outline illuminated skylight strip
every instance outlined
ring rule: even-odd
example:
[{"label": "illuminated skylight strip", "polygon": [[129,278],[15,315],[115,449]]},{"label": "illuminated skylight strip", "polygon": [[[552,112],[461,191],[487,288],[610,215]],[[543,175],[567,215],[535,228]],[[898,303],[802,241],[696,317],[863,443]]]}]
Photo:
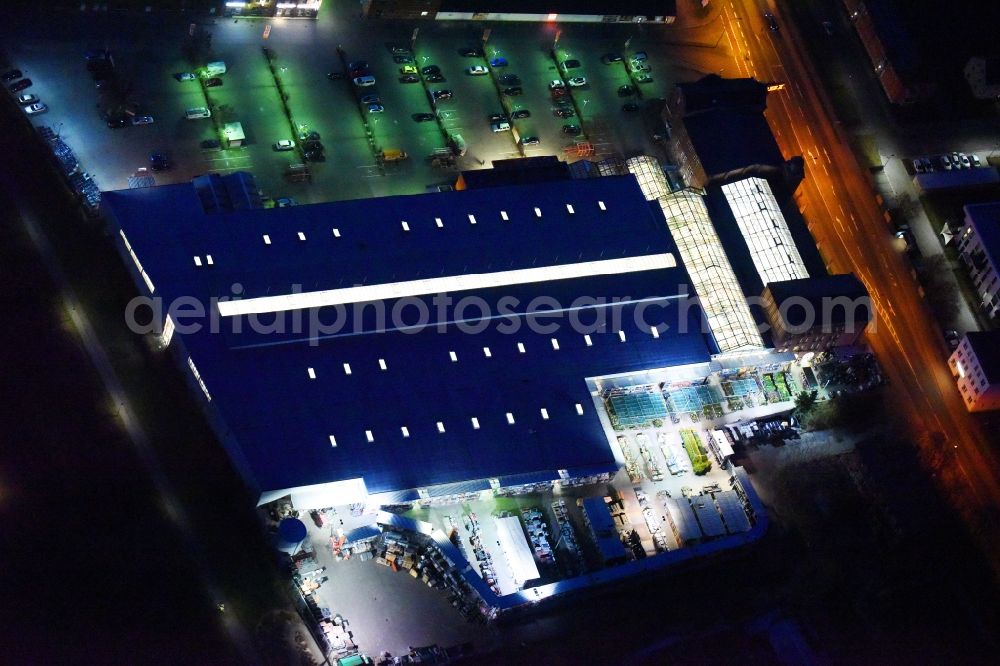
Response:
[{"label": "illuminated skylight strip", "polygon": [[808,273],[783,215],[768,182],[762,178],[752,177],[721,186],[722,190],[732,211],[738,226],[746,242],[761,280],[765,286],[771,282],[808,278]]},{"label": "illuminated skylight strip", "polygon": [[598,275],[624,274],[676,267],[676,261],[671,253],[656,254],[496,272],[470,274],[355,287],[226,301],[218,303],[220,314],[225,317],[251,314],[268,313],[430,295],[441,293],[493,288],[549,281],[573,279]]}]

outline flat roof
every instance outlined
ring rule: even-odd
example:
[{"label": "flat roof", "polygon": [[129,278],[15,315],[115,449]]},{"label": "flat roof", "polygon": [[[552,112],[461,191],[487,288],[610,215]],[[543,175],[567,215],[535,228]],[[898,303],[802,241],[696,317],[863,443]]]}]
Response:
[{"label": "flat roof", "polygon": [[988,384],[1000,383],[1000,332],[994,331],[971,331],[965,335],[983,371]]},{"label": "flat roof", "polygon": [[510,566],[515,581],[519,586],[523,586],[525,582],[539,578],[539,573],[534,561],[533,554],[517,516],[494,517],[497,528],[497,534],[500,546]]},{"label": "flat roof", "polygon": [[649,16],[673,16],[676,11],[676,0],[661,0],[654,2],[646,0],[544,0],[540,2],[536,0],[442,0],[439,12],[466,12],[479,13],[496,12],[508,14],[516,13],[540,15],[559,14],[603,16],[607,15],[624,16],[632,15]]},{"label": "flat roof", "polygon": [[[237,453],[262,492],[361,478],[370,494],[482,479],[556,479],[562,470],[582,474],[615,469],[615,462],[585,378],[707,361],[710,355],[697,307],[683,311],[674,295],[690,285],[664,222],[645,201],[633,177],[625,176],[269,209],[205,214],[190,184],[105,193],[104,206],[165,302],[184,296],[200,299],[240,295],[235,304],[330,290],[370,288],[386,300],[348,306],[325,303],[314,309],[255,315],[235,313],[220,319],[220,329],[177,333],[215,407],[238,446]],[[469,308],[441,307],[440,295],[405,287],[419,280],[439,280],[455,303],[472,296]],[[119,247],[143,294],[149,291],[121,237]],[[512,271],[532,271],[530,281],[493,279]],[[639,314],[649,325],[670,325],[657,336],[635,319]],[[468,291],[449,291],[463,279],[477,283]],[[558,277],[589,261],[592,269]],[[573,322],[594,330],[586,334],[572,329]],[[531,310],[540,297],[550,304]]]},{"label": "flat roof", "polygon": [[[975,230],[982,244],[988,260],[992,265],[994,269],[1000,271],[1000,201],[973,204],[966,204],[963,208],[967,220]],[[990,170],[995,172],[995,168]]]}]

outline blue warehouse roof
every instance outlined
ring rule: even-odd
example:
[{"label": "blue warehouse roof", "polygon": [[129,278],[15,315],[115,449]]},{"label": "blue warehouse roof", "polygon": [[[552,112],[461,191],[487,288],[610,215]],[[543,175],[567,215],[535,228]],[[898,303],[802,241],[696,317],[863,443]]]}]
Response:
[{"label": "blue warehouse roof", "polygon": [[[244,304],[265,297],[363,286],[424,284],[419,280],[458,276],[475,281],[471,288],[448,290],[450,298],[477,297],[463,312],[439,307],[430,293],[403,300],[391,296],[362,308],[324,304],[316,308],[256,315],[256,321],[285,327],[268,333],[253,329],[253,314],[221,317],[220,334],[204,330],[179,335],[218,411],[238,445],[239,462],[262,492],[363,478],[369,494],[495,478],[507,484],[613,469],[614,461],[585,377],[706,361],[710,353],[698,310],[670,298],[682,289],[693,292],[662,217],[647,205],[633,177],[626,176],[206,215],[190,185],[180,185],[106,193],[104,203],[156,290],[168,302],[185,295],[205,300],[238,294]],[[630,269],[565,278],[552,273],[527,273],[533,280],[492,286],[475,283],[482,276],[622,260]],[[527,305],[539,297],[552,297],[563,318],[532,313]],[[425,307],[423,326],[399,326],[390,315],[396,306],[411,325]],[[648,265],[642,259],[672,253],[678,266]],[[638,312],[648,324],[667,323],[669,328],[655,336],[635,321]],[[571,316],[585,325],[605,321],[604,330],[571,331]],[[149,293],[122,241],[120,245],[141,290]],[[331,326],[321,333],[310,332],[309,321],[316,316]],[[599,305],[592,299],[621,300],[617,305]],[[555,323],[557,331],[534,330]]]}]

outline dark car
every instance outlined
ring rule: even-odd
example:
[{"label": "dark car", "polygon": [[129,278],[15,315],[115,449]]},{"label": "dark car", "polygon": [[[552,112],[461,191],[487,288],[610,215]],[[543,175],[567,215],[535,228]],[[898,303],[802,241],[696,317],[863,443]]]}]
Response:
[{"label": "dark car", "polygon": [[561,63],[564,70],[574,69],[575,68],[579,68],[581,65],[580,61],[576,59],[569,59]]},{"label": "dark car", "polygon": [[205,80],[205,87],[218,87],[223,85],[223,79],[217,77],[213,77]]},{"label": "dark car", "polygon": [[419,122],[426,122],[435,120],[434,114],[428,113],[416,113],[411,116],[414,121]]},{"label": "dark car", "polygon": [[550,90],[550,95],[551,93],[552,98],[556,99],[564,97],[568,94],[568,88],[555,88]]},{"label": "dark car", "polygon": [[579,126],[570,124],[562,126],[562,132],[569,135],[574,136],[578,135],[582,133],[582,128]]},{"label": "dark car", "polygon": [[19,92],[33,85],[31,79],[25,78],[9,86],[9,90],[12,92]]},{"label": "dark car", "polygon": [[495,113],[490,115],[489,120],[492,122],[505,122],[509,120],[506,114],[500,113]]},{"label": "dark car", "polygon": [[22,71],[18,69],[14,69],[6,72],[2,75],[2,80],[4,83],[8,83],[23,76]]},{"label": "dark car", "polygon": [[128,117],[123,114],[119,115],[112,115],[107,118],[107,126],[113,129],[125,127],[129,125]]},{"label": "dark car", "polygon": [[778,31],[779,27],[777,22],[774,16],[771,12],[764,12],[764,18],[769,28],[773,31]]},{"label": "dark car", "polygon": [[508,61],[503,57],[498,57],[490,60],[490,65],[495,68],[504,67],[508,66]]},{"label": "dark car", "polygon": [[630,85],[623,85],[618,88],[617,93],[619,97],[628,97],[633,95],[636,91],[634,87]]},{"label": "dark car", "polygon": [[436,100],[444,100],[451,99],[453,95],[452,91],[444,89],[440,90],[435,90],[431,92],[432,98]]},{"label": "dark car", "polygon": [[515,119],[520,119],[527,118],[531,116],[531,112],[526,109],[519,109],[512,112],[511,117]]},{"label": "dark car", "polygon": [[606,53],[601,57],[601,61],[605,64],[611,64],[619,62],[622,62],[623,58],[620,54],[614,53]]},{"label": "dark car", "polygon": [[428,83],[436,83],[443,82],[447,79],[440,74],[432,74],[424,77]]},{"label": "dark car", "polygon": [[150,165],[153,171],[161,171],[170,169],[170,164],[165,154],[157,152],[153,152],[149,157]]},{"label": "dark car", "polygon": [[402,83],[418,83],[420,80],[418,76],[410,74],[411,75],[404,75],[399,77],[399,81]]},{"label": "dark car", "polygon": [[514,86],[503,89],[503,94],[509,96],[518,96],[523,93],[523,89],[519,86]]},{"label": "dark car", "polygon": [[521,144],[526,146],[529,145],[537,145],[540,143],[540,139],[535,136],[529,136],[521,138]]},{"label": "dark car", "polygon": [[575,116],[575,112],[572,108],[566,107],[563,107],[554,109],[554,115],[561,118],[567,118]]},{"label": "dark car", "polygon": [[634,112],[639,110],[639,105],[633,102],[629,102],[622,106],[622,110],[626,112]]},{"label": "dark car", "polygon": [[368,62],[363,60],[356,61],[348,62],[348,69],[351,70],[361,69],[368,70],[369,66]]},{"label": "dark car", "polygon": [[482,49],[475,47],[464,47],[458,50],[458,52],[461,56],[468,57],[483,57],[484,53]]},{"label": "dark car", "polygon": [[512,74],[504,74],[497,79],[501,84],[510,85],[520,85],[521,83],[519,76]]},{"label": "dark car", "polygon": [[397,64],[411,64],[414,62],[414,58],[410,55],[393,55],[393,61]]},{"label": "dark car", "polygon": [[440,74],[441,71],[439,66],[435,65],[429,65],[421,68],[421,72],[424,76],[429,75]]},{"label": "dark car", "polygon": [[367,68],[351,68],[349,74],[350,78],[354,79],[370,75],[370,70]]},{"label": "dark car", "polygon": [[332,81],[338,80],[342,80],[345,78],[345,74],[342,72],[327,72],[327,78]]}]

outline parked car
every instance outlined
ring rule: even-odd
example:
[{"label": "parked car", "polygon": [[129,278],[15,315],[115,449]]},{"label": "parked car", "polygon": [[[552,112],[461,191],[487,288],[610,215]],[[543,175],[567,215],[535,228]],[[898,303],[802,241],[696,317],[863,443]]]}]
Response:
[{"label": "parked car", "polygon": [[18,97],[17,100],[19,104],[24,105],[39,102],[39,98],[33,94],[23,94]]},{"label": "parked car", "polygon": [[553,110],[554,115],[560,118],[567,118],[572,117],[576,115],[574,109],[567,107],[560,107]]},{"label": "parked car", "polygon": [[431,92],[431,95],[434,100],[444,100],[451,99],[453,95],[452,91],[445,89],[435,90]]},{"label": "parked car", "polygon": [[23,76],[22,71],[18,69],[14,69],[6,72],[2,74],[2,80],[4,83],[8,83]]},{"label": "parked car", "polygon": [[396,55],[392,57],[395,64],[410,64],[414,63],[414,58],[410,55]]},{"label": "parked car", "polygon": [[426,122],[435,120],[435,115],[430,113],[416,113],[411,116],[414,121],[419,122]]},{"label": "parked car", "polygon": [[557,100],[568,95],[568,89],[564,87],[560,87],[558,88],[554,88],[550,90],[551,97],[556,100]]},{"label": "parked car", "polygon": [[274,200],[275,204],[275,207],[280,208],[289,207],[297,205],[297,203],[294,198],[288,197],[282,197]]},{"label": "parked car", "polygon": [[963,153],[959,153],[958,155],[962,168],[972,168],[972,165],[971,161],[967,155]]},{"label": "parked car", "polygon": [[416,66],[411,64],[407,64],[400,67],[400,73],[406,75],[413,74],[417,74],[418,71]]},{"label": "parked car", "polygon": [[358,68],[356,69],[350,69],[348,73],[351,79],[369,76],[371,73],[368,68]]},{"label": "parked car", "polygon": [[565,88],[565,83],[561,80],[551,80],[548,86],[550,90],[553,90]]},{"label": "parked car", "polygon": [[409,54],[411,53],[411,49],[407,47],[395,45],[391,45],[390,48],[390,52],[395,55]]},{"label": "parked car", "polygon": [[617,89],[617,93],[619,97],[626,97],[631,96],[635,94],[636,90],[633,86],[625,84],[621,86]]},{"label": "parked car", "polygon": [[649,83],[653,81],[652,76],[648,73],[641,73],[635,76],[635,81],[640,84]]},{"label": "parked car", "polygon": [[477,47],[463,47],[458,50],[459,54],[465,57],[483,57],[484,53],[482,49]]},{"label": "parked car", "polygon": [[511,126],[509,122],[505,121],[499,121],[491,123],[491,128],[494,133],[499,133],[509,131],[511,130]]},{"label": "parked car", "polygon": [[527,118],[531,116],[530,110],[526,109],[519,109],[512,112],[511,116],[515,119],[522,119]]},{"label": "parked car", "polygon": [[137,115],[132,117],[132,125],[140,125],[151,124],[154,122],[154,118],[150,115]]},{"label": "parked car", "polygon": [[205,80],[204,87],[219,87],[223,85],[223,79],[218,77],[213,77]]},{"label": "parked car", "polygon": [[944,336],[949,348],[953,350],[960,344],[961,338],[959,334],[956,330],[944,330]]},{"label": "parked car", "polygon": [[467,74],[474,76],[487,75],[489,71],[486,66],[480,65],[474,65],[466,69]]},{"label": "parked car", "polygon": [[377,104],[381,102],[379,95],[375,94],[369,94],[362,96],[360,100],[362,104]]},{"label": "parked car", "polygon": [[29,115],[34,115],[46,112],[49,108],[44,104],[39,102],[24,107],[24,112]]},{"label": "parked car", "polygon": [[587,81],[585,77],[571,77],[568,82],[571,87],[581,87],[586,85]]},{"label": "parked car", "polygon": [[502,89],[503,95],[512,96],[518,96],[523,93],[523,89],[519,86],[513,86]]},{"label": "parked car", "polygon": [[357,61],[353,61],[348,63],[348,70],[369,70],[369,62],[362,60]]},{"label": "parked car", "polygon": [[332,81],[341,80],[345,78],[345,74],[342,72],[330,72],[325,76]]},{"label": "parked car", "polygon": [[496,122],[507,121],[509,120],[506,114],[500,113],[494,113],[490,115],[489,120],[492,122]]},{"label": "parked car", "polygon": [[540,143],[540,139],[536,136],[528,136],[526,137],[522,137],[520,143],[525,146],[532,145],[537,145]]},{"label": "parked car", "polygon": [[368,113],[381,113],[385,111],[385,109],[383,105],[375,103],[367,105],[367,109]]},{"label": "parked car", "polygon": [[440,74],[433,74],[425,76],[425,81],[429,83],[438,83],[443,82],[447,79]]},{"label": "parked car", "polygon": [[572,136],[576,136],[582,133],[582,128],[577,125],[569,124],[562,127],[562,132]]},{"label": "parked car", "polygon": [[651,67],[645,62],[631,62],[631,68],[633,72],[644,72],[648,73],[651,72]]},{"label": "parked car", "polygon": [[127,116],[122,114],[120,115],[113,115],[108,117],[106,123],[108,127],[113,129],[125,127],[129,124]]},{"label": "parked car", "polygon": [[626,112],[635,112],[639,110],[639,105],[633,102],[629,102],[622,106],[622,110]]},{"label": "parked car", "polygon": [[779,28],[778,24],[773,14],[769,11],[764,13],[764,18],[766,23],[771,30],[778,32]]},{"label": "parked car", "polygon": [[977,154],[973,154],[969,156],[972,167],[976,168],[981,167],[981,161]]},{"label": "parked car", "polygon": [[952,169],[952,164],[949,155],[941,155],[937,157],[939,165],[942,169],[947,171]]},{"label": "parked car", "polygon": [[508,61],[503,57],[498,57],[490,60],[490,66],[497,68],[504,67],[508,66]]},{"label": "parked car", "polygon": [[195,80],[198,78],[195,74],[188,72],[179,72],[174,74],[174,78],[179,82]]},{"label": "parked car", "polygon": [[401,83],[410,84],[415,83],[419,83],[420,80],[418,76],[414,74],[410,74],[408,75],[404,75],[399,77],[399,82]]},{"label": "parked car", "polygon": [[154,171],[161,171],[170,169],[170,164],[165,154],[158,152],[154,152],[149,155],[150,168]]},{"label": "parked car", "polygon": [[648,54],[644,51],[637,51],[631,55],[630,60],[637,62],[642,62],[648,60]]},{"label": "parked car", "polygon": [[623,58],[620,54],[614,53],[605,53],[601,58],[602,63],[609,65],[615,63],[622,62]]},{"label": "parked car", "polygon": [[428,76],[426,75],[440,74],[441,72],[440,67],[432,64],[432,65],[425,66],[420,70],[423,75]]},{"label": "parked car", "polygon": [[912,167],[914,172],[918,174],[920,173],[924,173],[926,170],[923,163],[921,159],[916,158],[911,160]]},{"label": "parked car", "polygon": [[949,157],[951,163],[954,169],[959,169],[963,167],[960,157],[958,153],[952,153]]},{"label": "parked car", "polygon": [[571,69],[579,68],[581,65],[580,61],[576,59],[569,59],[562,62],[561,65],[564,71]]},{"label": "parked car", "polygon": [[288,139],[284,139],[278,141],[273,144],[273,150],[281,152],[286,151],[290,151],[295,149],[295,141]]},{"label": "parked car", "polygon": [[9,90],[12,92],[19,92],[33,85],[31,79],[25,78],[9,86]]},{"label": "parked car", "polygon": [[501,84],[508,85],[520,85],[521,81],[519,76],[514,74],[504,74],[497,79]]},{"label": "parked car", "polygon": [[935,169],[933,163],[930,158],[926,157],[919,158],[921,163],[924,168],[925,172],[931,172]]},{"label": "parked car", "polygon": [[375,85],[375,77],[368,75],[354,78],[353,81],[354,85],[358,87],[369,87]]}]

